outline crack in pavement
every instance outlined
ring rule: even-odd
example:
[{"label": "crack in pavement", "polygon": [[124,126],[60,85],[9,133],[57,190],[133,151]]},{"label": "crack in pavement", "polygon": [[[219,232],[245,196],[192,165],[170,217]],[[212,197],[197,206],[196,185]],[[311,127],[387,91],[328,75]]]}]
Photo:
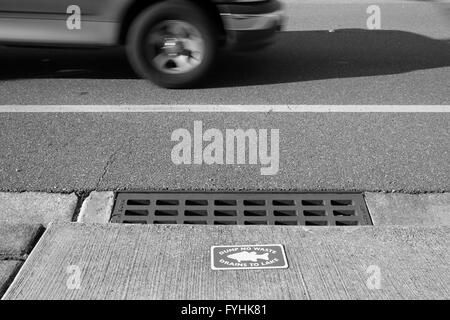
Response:
[{"label": "crack in pavement", "polygon": [[2,255],[0,253],[0,261],[26,261],[29,255],[28,254],[22,255],[6,255],[8,254]]},{"label": "crack in pavement", "polygon": [[109,169],[114,162],[115,162],[120,151],[122,151],[126,146],[131,144],[134,137],[130,137],[127,141],[123,143],[116,149],[113,152],[108,158],[103,168],[103,169],[102,173],[97,182],[94,190],[97,190],[101,184],[109,170]]}]

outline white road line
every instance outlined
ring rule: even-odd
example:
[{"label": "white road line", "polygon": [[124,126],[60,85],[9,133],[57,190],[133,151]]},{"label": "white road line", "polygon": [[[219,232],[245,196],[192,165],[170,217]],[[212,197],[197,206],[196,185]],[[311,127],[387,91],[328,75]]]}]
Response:
[{"label": "white road line", "polygon": [[231,112],[268,113],[270,112],[279,113],[285,112],[290,113],[392,113],[450,113],[450,105],[0,105],[0,113],[81,113],[79,112],[93,113],[135,112],[144,113],[159,112],[164,113],[168,112],[191,113],[199,112],[204,113]]}]

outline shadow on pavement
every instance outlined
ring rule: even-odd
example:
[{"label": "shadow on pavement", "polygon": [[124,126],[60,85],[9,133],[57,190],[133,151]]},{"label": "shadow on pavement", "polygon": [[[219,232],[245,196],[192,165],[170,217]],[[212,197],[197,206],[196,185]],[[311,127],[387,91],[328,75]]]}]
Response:
[{"label": "shadow on pavement", "polygon": [[[284,32],[280,34],[277,43],[263,50],[247,53],[230,53],[222,52],[215,69],[205,87],[209,88],[288,83],[324,79],[397,74],[417,70],[450,66],[450,40],[436,40],[408,32],[394,31],[371,31],[355,29],[341,29],[334,32],[322,31],[308,31]],[[137,79],[127,62],[123,48],[97,49],[45,49],[5,47],[0,49],[0,80],[7,80],[37,78],[104,79]]]}]

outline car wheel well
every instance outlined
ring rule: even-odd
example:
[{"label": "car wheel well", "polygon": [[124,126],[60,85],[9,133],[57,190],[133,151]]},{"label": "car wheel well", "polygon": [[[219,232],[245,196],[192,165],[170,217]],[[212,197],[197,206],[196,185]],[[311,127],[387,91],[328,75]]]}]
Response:
[{"label": "car wheel well", "polygon": [[[120,44],[125,44],[128,31],[134,19],[138,16],[140,12],[151,6],[163,1],[165,0],[134,0],[125,13],[122,18],[119,39]],[[211,1],[197,0],[187,0],[197,5],[209,15],[217,25],[219,45],[224,44],[226,37],[225,29],[219,12],[217,8]],[[200,1],[202,1],[202,5],[199,5]]]}]

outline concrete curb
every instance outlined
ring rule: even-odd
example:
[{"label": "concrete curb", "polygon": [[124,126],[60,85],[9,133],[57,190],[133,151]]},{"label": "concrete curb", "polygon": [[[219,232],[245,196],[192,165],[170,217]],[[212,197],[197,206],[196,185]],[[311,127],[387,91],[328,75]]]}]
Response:
[{"label": "concrete curb", "polygon": [[[367,192],[363,194],[374,224],[378,226],[389,225],[420,226],[450,226],[450,193],[434,194],[412,194],[390,193],[381,193]],[[83,203],[77,222],[84,223],[108,223],[110,219],[114,203],[114,192],[110,191],[106,192],[99,192],[93,191]]]},{"label": "concrete curb", "polygon": [[78,217],[77,222],[84,223],[108,223],[110,219],[114,202],[114,192],[99,192],[93,191],[83,203]]},{"label": "concrete curb", "polygon": [[371,193],[369,192],[364,194],[367,205],[374,225],[379,226],[391,225],[416,226],[450,226],[450,193],[434,194],[420,194],[416,195],[393,193]]},{"label": "concrete curb", "polygon": [[[444,226],[450,226],[450,193],[432,194],[413,194],[364,192],[364,197],[374,224],[378,226],[389,225]],[[34,192],[14,193],[0,192],[0,223],[11,223],[41,224],[45,226],[51,222],[71,222],[79,198],[74,194],[54,194]],[[77,221],[81,223],[109,223],[114,203],[114,191],[101,192],[93,191],[83,203]]]},{"label": "concrete curb", "polygon": [[55,194],[35,192],[14,193],[0,192],[0,223],[21,224],[19,223],[32,224],[41,224],[45,226],[53,221],[62,222],[71,222],[78,200],[78,198],[74,193],[70,194]]}]

